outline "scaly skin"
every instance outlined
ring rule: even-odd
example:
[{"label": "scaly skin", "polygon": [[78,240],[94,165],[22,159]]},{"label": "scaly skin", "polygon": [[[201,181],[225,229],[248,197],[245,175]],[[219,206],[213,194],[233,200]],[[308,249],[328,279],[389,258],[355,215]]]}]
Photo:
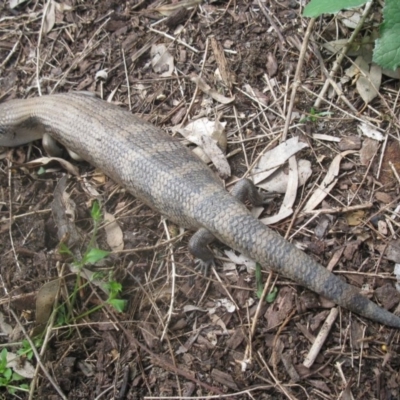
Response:
[{"label": "scaly skin", "polygon": [[177,224],[192,230],[205,228],[223,243],[311,290],[360,315],[391,327],[400,328],[400,318],[381,308],[360,294],[357,289],[343,281],[253,217],[242,203],[225,191],[210,169],[176,139],[171,138],[158,128],[137,118],[128,112],[87,94],[71,93],[21,100],[13,100],[0,105],[0,146],[16,146],[37,139],[44,130],[55,139],[93,165],[97,167],[139,199]]}]

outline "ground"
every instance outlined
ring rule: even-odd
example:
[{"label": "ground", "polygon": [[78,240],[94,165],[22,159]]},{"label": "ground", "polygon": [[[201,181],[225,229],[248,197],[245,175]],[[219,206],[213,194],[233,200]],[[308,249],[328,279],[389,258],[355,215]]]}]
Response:
[{"label": "ground", "polygon": [[[40,141],[31,145],[3,151],[0,162],[1,347],[15,354],[32,331],[41,332],[38,353],[28,361],[37,368],[28,380],[17,381],[7,378],[8,388],[0,388],[2,398],[69,399],[216,398],[251,399],[399,399],[399,332],[341,309],[290,281],[265,269],[260,279],[250,269],[228,260],[221,243],[211,245],[218,259],[206,277],[200,273],[186,247],[191,234],[164,220],[90,165],[69,160],[69,164],[29,162],[45,156]],[[332,15],[318,19],[307,37],[310,20],[301,17],[300,1],[221,1],[173,3],[104,0],[90,1],[66,0],[58,4],[38,0],[0,5],[0,102],[52,93],[76,91],[92,91],[166,130],[201,117],[226,122],[227,154],[232,173],[226,184],[249,174],[261,154],[293,136],[309,146],[295,156],[309,161],[312,173],[305,185],[297,189],[293,212],[270,227],[368,295],[374,301],[394,312],[400,297],[394,286],[393,270],[396,253],[399,152],[398,137],[398,80],[384,77],[377,97],[365,105],[355,86],[355,79],[344,81],[344,72],[355,58],[345,58],[333,76],[342,91],[341,99],[329,90],[317,108],[315,102],[336,58],[322,48],[322,43],[350,37],[352,31]],[[310,212],[302,212],[304,205],[318,189],[334,161],[341,161],[328,196]],[[71,265],[88,247],[114,251],[94,265]],[[333,316],[326,341],[321,343],[314,362],[304,365],[328,315]],[[357,131],[360,121],[368,121],[383,132],[384,142],[368,138]],[[171,58],[158,69],[152,65],[155,45],[164,44]],[[372,8],[360,34],[366,36],[380,21],[381,10]],[[60,238],[60,221],[66,216],[79,240],[72,247],[69,235]],[[279,213],[284,195],[278,195],[264,209],[261,218]],[[92,215],[95,204],[100,204],[100,214],[111,215],[112,223]],[[102,273],[103,283],[108,281],[108,296],[98,273],[89,281],[83,275],[90,270]],[[268,302],[257,297],[257,285],[272,293]],[[115,308],[112,297],[127,301],[122,313]],[[20,382],[29,384],[30,395],[22,390],[10,393]],[[110,286],[121,284],[121,290],[110,291]],[[210,89],[199,83],[199,75]],[[118,249],[118,237],[125,251]],[[0,380],[6,376],[1,366]]]}]

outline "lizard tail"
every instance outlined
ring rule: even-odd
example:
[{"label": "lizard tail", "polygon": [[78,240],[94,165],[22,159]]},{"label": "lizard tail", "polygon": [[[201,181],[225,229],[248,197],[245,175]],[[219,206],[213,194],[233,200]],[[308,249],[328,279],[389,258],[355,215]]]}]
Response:
[{"label": "lizard tail", "polygon": [[219,215],[214,216],[211,230],[216,237],[224,243],[261,264],[294,281],[345,308],[369,319],[396,328],[400,328],[400,318],[379,306],[360,294],[358,289],[348,284],[318,263],[312,258],[288,242],[250,214],[240,203],[232,202],[229,207],[224,207]]}]

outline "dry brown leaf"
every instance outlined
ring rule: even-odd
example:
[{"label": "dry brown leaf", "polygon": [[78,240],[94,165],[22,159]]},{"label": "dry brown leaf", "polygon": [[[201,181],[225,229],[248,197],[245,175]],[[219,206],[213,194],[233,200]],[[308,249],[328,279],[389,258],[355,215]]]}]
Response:
[{"label": "dry brown leaf", "polygon": [[181,7],[185,7],[186,9],[190,9],[196,6],[202,2],[202,0],[186,0],[188,1],[183,1],[172,4],[166,5],[159,7],[153,9],[158,12],[164,16],[168,16],[170,15],[176,10]]},{"label": "dry brown leaf", "polygon": [[211,44],[218,68],[221,79],[228,88],[232,88],[232,79],[233,77],[226,59],[223,47],[217,40],[215,37],[211,37]]},{"label": "dry brown leaf", "polygon": [[357,210],[352,212],[346,213],[346,220],[349,226],[357,226],[361,224],[365,215],[365,211],[363,210]]},{"label": "dry brown leaf", "polygon": [[369,163],[375,155],[377,151],[379,146],[379,142],[375,140],[367,138],[363,142],[363,144],[360,153],[360,163],[363,165],[368,165]]},{"label": "dry brown leaf", "polygon": [[222,95],[217,91],[213,89],[200,77],[196,75],[195,75],[191,77],[191,81],[197,84],[198,88],[203,92],[210,96],[211,97],[215,100],[222,104],[227,104],[231,103],[235,100],[235,96],[229,98]]},{"label": "dry brown leaf", "polygon": [[60,279],[56,279],[46,283],[42,286],[37,295],[36,304],[36,318],[34,331],[33,336],[39,335],[43,331],[47,324],[52,312],[54,304],[55,303],[60,286]]}]

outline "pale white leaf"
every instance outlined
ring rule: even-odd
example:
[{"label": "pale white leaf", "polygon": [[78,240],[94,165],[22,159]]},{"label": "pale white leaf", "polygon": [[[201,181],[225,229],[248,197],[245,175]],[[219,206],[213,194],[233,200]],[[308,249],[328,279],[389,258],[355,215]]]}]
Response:
[{"label": "pale white leaf", "polygon": [[338,137],[330,135],[324,134],[314,134],[312,135],[313,139],[318,140],[333,142],[340,142],[341,139]]},{"label": "pale white leaf", "polygon": [[106,224],[104,228],[106,233],[106,239],[108,244],[113,251],[119,251],[124,249],[124,245],[123,234],[122,230],[113,215],[107,212],[104,212],[104,220]]},{"label": "pale white leaf", "polygon": [[73,175],[78,176],[79,172],[78,168],[66,160],[61,158],[55,157],[42,157],[28,162],[23,165],[30,167],[35,167],[49,164],[50,162],[55,161],[59,163],[66,171]]},{"label": "pale white leaf", "polygon": [[[289,175],[282,169],[278,169],[275,173],[265,180],[257,185],[259,187],[270,192],[279,193],[286,193],[289,182]],[[303,186],[312,174],[311,162],[307,160],[302,159],[297,161],[298,179],[298,185],[299,187]]]},{"label": "pale white leaf", "polygon": [[13,330],[12,326],[5,321],[4,315],[1,311],[0,314],[0,329],[2,333],[8,336],[11,335],[11,334]]},{"label": "pale white leaf", "polygon": [[365,122],[361,122],[357,127],[358,130],[365,136],[372,139],[379,141],[383,141],[385,137],[384,136],[376,127]]},{"label": "pale white leaf", "polygon": [[325,177],[319,186],[308,200],[303,209],[304,212],[308,212],[313,210],[320,204],[333,188],[337,184],[340,167],[340,164],[343,158],[350,154],[354,154],[356,151],[346,151],[339,154],[333,159]]},{"label": "pale white leaf", "polygon": [[382,72],[381,67],[376,64],[372,64],[370,69],[365,70],[363,67],[364,75],[360,75],[358,79],[356,84],[357,90],[365,103],[368,103],[374,99],[378,95],[382,77]]},{"label": "pale white leaf", "polygon": [[17,373],[23,377],[27,379],[32,379],[35,375],[35,369],[31,363],[29,361],[25,360],[18,355],[12,352],[7,352],[7,367],[11,368]]},{"label": "pale white leaf", "polygon": [[305,148],[308,147],[308,144],[304,142],[300,142],[298,137],[294,137],[279,145],[278,146],[262,155],[253,169],[251,176],[253,177],[253,182],[257,185],[262,181],[271,175],[293,155]]},{"label": "pale white leaf", "polygon": [[151,58],[152,56],[151,64],[153,68],[154,72],[158,73],[162,77],[168,77],[172,76],[174,68],[174,61],[173,57],[169,52],[165,44],[153,44],[151,48]]},{"label": "pale white leaf", "polygon": [[50,0],[50,2],[48,5],[46,14],[43,23],[43,34],[45,35],[51,31],[54,26],[55,22],[55,2],[52,0]]},{"label": "pale white leaf", "polygon": [[276,215],[262,219],[262,222],[268,225],[278,222],[290,216],[293,212],[293,205],[296,199],[297,194],[297,190],[299,182],[298,175],[298,169],[297,162],[295,156],[291,156],[289,160],[289,169],[287,189],[279,213]]},{"label": "pale white leaf", "polygon": [[96,81],[99,80],[104,80],[104,81],[108,78],[108,74],[107,69],[105,69],[97,71],[95,75],[95,79]]},{"label": "pale white leaf", "polygon": [[344,25],[351,29],[355,29],[360,21],[361,17],[361,14],[358,8],[354,10],[346,10],[341,12],[337,15],[338,19],[340,19]]},{"label": "pale white leaf", "polygon": [[12,9],[16,8],[18,6],[23,3],[27,1],[28,0],[10,0],[9,3],[9,8]]}]

